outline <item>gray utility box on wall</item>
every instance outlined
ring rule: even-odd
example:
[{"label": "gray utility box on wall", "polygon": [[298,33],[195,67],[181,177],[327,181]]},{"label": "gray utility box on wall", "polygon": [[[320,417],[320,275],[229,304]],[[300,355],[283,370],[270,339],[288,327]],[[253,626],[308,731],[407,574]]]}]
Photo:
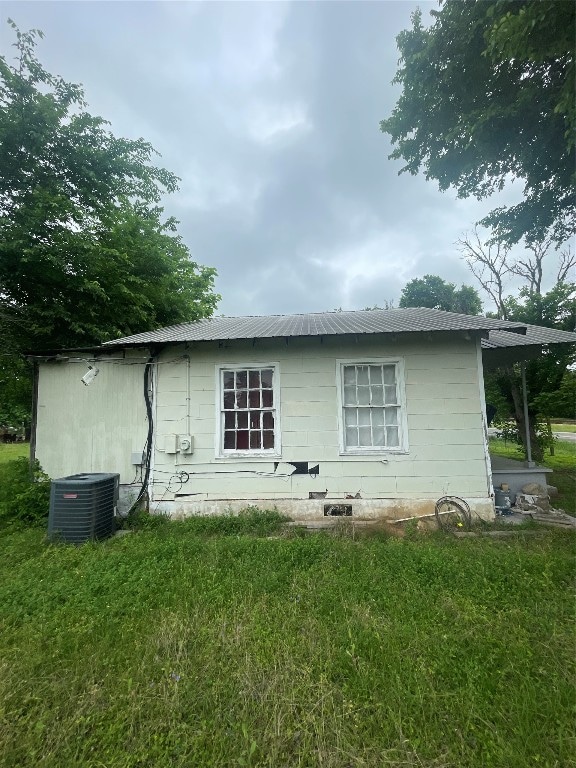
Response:
[{"label": "gray utility box on wall", "polygon": [[51,486],[48,534],[49,538],[71,543],[80,543],[94,539],[105,539],[114,533],[114,514],[119,492],[119,474],[105,473],[85,473],[53,480]]}]

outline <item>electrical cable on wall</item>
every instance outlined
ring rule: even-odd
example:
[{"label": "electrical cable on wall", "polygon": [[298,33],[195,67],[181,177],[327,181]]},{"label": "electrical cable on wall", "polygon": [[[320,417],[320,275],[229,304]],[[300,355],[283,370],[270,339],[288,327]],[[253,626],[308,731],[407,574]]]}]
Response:
[{"label": "electrical cable on wall", "polygon": [[153,381],[152,377],[154,356],[151,356],[146,363],[144,371],[144,395],[148,424],[148,430],[146,440],[142,454],[143,460],[144,474],[140,490],[136,499],[129,509],[128,514],[131,514],[134,510],[142,501],[146,496],[146,508],[149,512],[148,486],[150,475],[153,445],[153,428],[154,430],[152,402],[153,392]]}]

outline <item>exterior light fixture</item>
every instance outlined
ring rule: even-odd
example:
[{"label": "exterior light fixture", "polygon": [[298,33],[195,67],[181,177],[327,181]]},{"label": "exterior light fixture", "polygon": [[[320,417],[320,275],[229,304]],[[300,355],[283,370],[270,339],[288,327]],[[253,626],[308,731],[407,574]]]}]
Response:
[{"label": "exterior light fixture", "polygon": [[94,381],[100,370],[96,367],[89,365],[88,370],[85,374],[81,379],[82,383],[86,386],[88,386]]}]

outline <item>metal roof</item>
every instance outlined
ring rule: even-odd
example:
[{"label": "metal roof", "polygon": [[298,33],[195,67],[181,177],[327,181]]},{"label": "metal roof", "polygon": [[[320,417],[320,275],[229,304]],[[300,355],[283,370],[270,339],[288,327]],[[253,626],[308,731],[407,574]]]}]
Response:
[{"label": "metal roof", "polygon": [[504,330],[522,335],[525,331],[525,324],[476,316],[472,316],[425,308],[406,308],[385,310],[339,311],[311,314],[236,317],[214,317],[159,329],[155,331],[142,333],[106,342],[103,347],[145,346],[151,344],[173,343],[191,341],[218,341],[240,339],[300,337],[359,334],[392,334],[422,332],[461,331],[479,331]]},{"label": "metal roof", "polygon": [[563,331],[540,326],[530,325],[526,324],[526,335],[521,335],[504,331],[490,330],[488,339],[482,339],[482,347],[485,349],[493,349],[536,345],[539,346],[550,344],[570,343],[572,344],[576,343],[576,333]]}]

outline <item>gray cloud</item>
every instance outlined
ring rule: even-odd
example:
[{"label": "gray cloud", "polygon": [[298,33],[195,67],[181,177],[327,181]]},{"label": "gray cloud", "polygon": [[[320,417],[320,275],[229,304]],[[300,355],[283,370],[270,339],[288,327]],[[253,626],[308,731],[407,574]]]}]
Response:
[{"label": "gray cloud", "polygon": [[[401,164],[387,160],[391,145],[379,129],[379,121],[391,111],[399,92],[391,83],[397,65],[396,34],[409,25],[416,2],[268,3],[109,2],[61,3],[48,1],[21,3],[5,2],[0,11],[2,49],[11,41],[5,19],[10,15],[22,28],[39,27],[46,33],[38,54],[48,69],[84,86],[90,110],[110,120],[115,134],[148,139],[162,155],[161,163],[182,177],[181,190],[166,201],[166,212],[180,219],[180,231],[197,262],[217,267],[222,313],[253,314],[360,308],[398,299],[402,288],[411,278],[432,272],[456,282],[473,282],[453,245],[458,236],[494,205],[454,199],[420,177],[397,176]],[[426,10],[435,3],[418,3]]]}]

